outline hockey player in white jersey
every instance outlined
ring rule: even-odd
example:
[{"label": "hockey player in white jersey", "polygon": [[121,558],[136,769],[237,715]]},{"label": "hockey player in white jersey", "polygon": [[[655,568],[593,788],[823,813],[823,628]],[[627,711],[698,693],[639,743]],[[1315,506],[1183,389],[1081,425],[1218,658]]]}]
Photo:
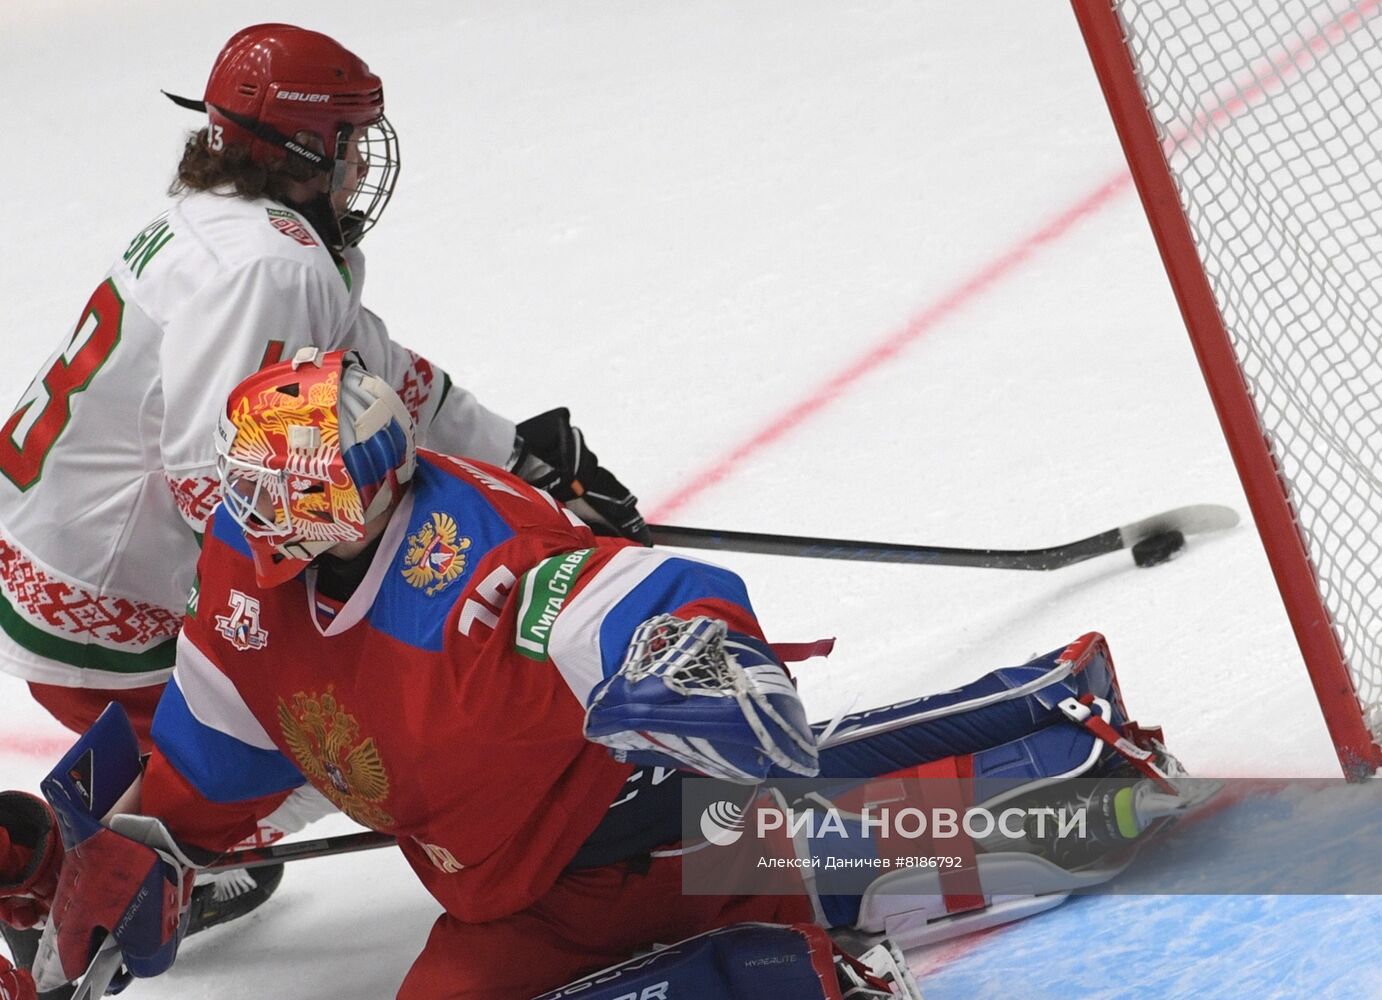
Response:
[{"label": "hockey player in white jersey", "polygon": [[228,389],[257,368],[306,346],[353,348],[398,390],[428,445],[515,469],[565,500],[581,495],[579,512],[613,532],[647,540],[634,497],[599,465],[561,408],[519,425],[485,408],[435,364],[393,341],[381,320],[361,305],[366,265],[358,244],[391,199],[399,169],[397,138],[384,115],[382,82],[358,57],[325,35],[280,23],[245,28],[229,40],[214,64],[202,101],[174,100],[207,116],[187,143],[166,209],[132,237],[4,424],[0,437],[0,669],[28,681],[33,694],[55,717],[78,732],[86,729],[112,699],[123,703],[144,743],[155,704],[172,667],[175,640],[188,597],[204,524],[218,497],[213,431]]}]

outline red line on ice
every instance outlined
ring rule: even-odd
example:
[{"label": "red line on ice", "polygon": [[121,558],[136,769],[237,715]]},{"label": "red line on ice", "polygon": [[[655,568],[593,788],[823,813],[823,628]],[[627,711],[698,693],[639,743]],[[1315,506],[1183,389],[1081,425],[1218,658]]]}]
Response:
[{"label": "red line on ice", "polygon": [[[649,521],[663,521],[711,488],[735,474],[747,459],[783,438],[826,407],[870,373],[897,359],[905,349],[971,301],[985,294],[1039,251],[1068,234],[1078,222],[1099,210],[1131,186],[1131,175],[1121,170],[1114,175],[917,313],[906,324],[847,366],[808,392],[803,398],[732,449],[691,476],[683,486],[649,510]],[[1246,79],[1239,81],[1238,92],[1201,113],[1196,120],[1182,127],[1181,139],[1219,129],[1274,90],[1306,71],[1348,33],[1382,10],[1382,0],[1365,0],[1321,27],[1314,34],[1280,50],[1252,68]]]},{"label": "red line on ice", "polygon": [[64,737],[60,736],[52,737],[16,735],[0,737],[0,754],[8,754],[43,759],[54,763],[69,750],[76,737],[75,735]]},{"label": "red line on ice", "polygon": [[[825,381],[770,423],[694,476],[683,487],[650,511],[649,520],[656,522],[681,509],[706,490],[734,474],[747,458],[782,438],[825,407],[869,373],[894,360],[911,344],[967,303],[985,293],[1039,250],[1067,234],[1079,221],[1105,206],[1130,185],[1132,175],[1120,172],[1017,243],[912,318],[907,324],[834,376]],[[1254,68],[1248,79],[1240,82],[1238,93],[1204,111],[1176,135],[1175,139],[1199,138],[1224,126],[1292,77],[1302,75],[1349,32],[1382,11],[1382,0],[1363,0],[1307,38],[1279,51]],[[913,971],[920,979],[976,951],[992,936],[1002,934],[1010,925],[1000,925],[933,946],[910,958]]]},{"label": "red line on ice", "polygon": [[1131,176],[1122,170],[1007,249],[912,317],[906,324],[814,389],[776,418],[733,449],[690,477],[688,483],[652,509],[648,520],[656,522],[681,509],[706,490],[733,475],[748,457],[781,439],[842,395],[867,375],[897,359],[905,349],[971,301],[986,293],[1039,251],[1067,234],[1078,222],[1096,212],[1131,185]]}]

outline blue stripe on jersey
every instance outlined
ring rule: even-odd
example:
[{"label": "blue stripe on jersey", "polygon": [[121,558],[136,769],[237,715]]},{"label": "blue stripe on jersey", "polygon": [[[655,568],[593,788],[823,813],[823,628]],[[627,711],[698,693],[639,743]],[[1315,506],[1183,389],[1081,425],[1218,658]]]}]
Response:
[{"label": "blue stripe on jersey", "polygon": [[667,560],[638,584],[613,607],[600,625],[600,650],[604,677],[608,677],[617,671],[625,655],[632,633],[642,622],[658,614],[671,613],[694,601],[713,598],[737,605],[753,615],[752,607],[742,578],[729,570],[692,560],[673,558]]},{"label": "blue stripe on jersey", "polygon": [[206,799],[220,803],[244,801],[295,788],[306,782],[300,771],[279,751],[257,748],[201,723],[191,712],[175,679],[167,684],[155,714],[152,731],[155,743],[180,774]]},{"label": "blue stripe on jersey", "polygon": [[[512,538],[515,532],[487,500],[484,489],[439,468],[420,456],[412,484],[414,502],[407,536],[383,582],[369,615],[370,626],[401,642],[433,652],[442,650],[448,609],[471,582],[472,570],[490,551]],[[427,573],[428,566],[454,567],[463,558],[463,568],[448,579]],[[448,517],[456,524],[454,544],[443,542],[439,522]],[[431,554],[446,557],[447,563],[432,563],[423,543],[431,538]],[[414,574],[414,583],[404,576],[405,567],[423,570]],[[453,556],[448,548],[461,550]]]},{"label": "blue stripe on jersey", "polygon": [[240,527],[229,513],[223,504],[218,504],[211,515],[211,534],[222,543],[230,547],[247,559],[252,559],[252,554]]}]

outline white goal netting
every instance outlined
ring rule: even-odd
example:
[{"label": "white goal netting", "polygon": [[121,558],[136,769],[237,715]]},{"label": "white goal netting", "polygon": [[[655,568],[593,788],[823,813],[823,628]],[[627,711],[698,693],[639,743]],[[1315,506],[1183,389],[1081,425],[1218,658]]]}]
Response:
[{"label": "white goal netting", "polygon": [[1277,0],[1116,0],[1140,82],[1157,126],[1198,250],[1271,451],[1282,475],[1366,718],[1374,733],[1382,733],[1382,0],[1364,2]]}]

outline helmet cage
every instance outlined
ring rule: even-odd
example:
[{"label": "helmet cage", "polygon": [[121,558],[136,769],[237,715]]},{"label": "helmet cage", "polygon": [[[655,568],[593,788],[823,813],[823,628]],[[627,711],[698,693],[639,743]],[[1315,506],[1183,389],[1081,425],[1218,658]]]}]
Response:
[{"label": "helmet cage", "polygon": [[[228,512],[248,538],[275,543],[293,541],[334,543],[357,540],[364,535],[364,522],[342,511],[338,502],[335,509],[316,517],[304,512],[304,499],[318,495],[325,496],[354,488],[310,472],[275,469],[224,454],[218,457],[218,470],[222,485],[222,494]],[[360,508],[358,501],[345,506]]]},{"label": "helmet cage", "polygon": [[[358,146],[358,155],[362,166],[361,177],[342,212],[337,213],[343,246],[354,246],[377,223],[393,194],[401,164],[397,133],[382,111],[374,121],[360,127],[343,121],[337,125],[335,147],[331,156],[286,134],[270,124],[240,113],[202,101],[181,97],[164,91],[165,96],[180,107],[206,113],[213,119],[222,118],[247,133],[252,142],[266,144],[330,177],[330,190],[333,194],[344,189],[350,171],[349,156],[352,144]],[[357,128],[362,135],[355,139]]]},{"label": "helmet cage", "polygon": [[[218,469],[225,508],[249,541],[275,546],[291,543],[325,543],[324,547],[364,537],[365,503],[341,460],[336,445],[305,451],[291,450],[280,469],[278,456],[269,456],[266,461],[234,454],[229,446],[218,448]],[[221,436],[221,441],[233,440],[233,433]]]},{"label": "helmet cage", "polygon": [[286,581],[318,556],[340,543],[365,539],[367,522],[385,512],[414,472],[413,420],[390,384],[364,369],[356,352],[327,352],[305,346],[291,360],[270,365],[246,379],[232,393],[218,425],[216,448],[223,508],[239,527],[253,555],[260,584],[270,586]]},{"label": "helmet cage", "polygon": [[397,133],[382,113],[376,121],[359,129],[346,124],[338,131],[334,160],[331,164],[331,189],[333,193],[344,188],[349,171],[349,157],[352,145],[356,147],[362,167],[360,177],[339,219],[344,246],[354,246],[377,222],[392,196],[400,167]]}]

